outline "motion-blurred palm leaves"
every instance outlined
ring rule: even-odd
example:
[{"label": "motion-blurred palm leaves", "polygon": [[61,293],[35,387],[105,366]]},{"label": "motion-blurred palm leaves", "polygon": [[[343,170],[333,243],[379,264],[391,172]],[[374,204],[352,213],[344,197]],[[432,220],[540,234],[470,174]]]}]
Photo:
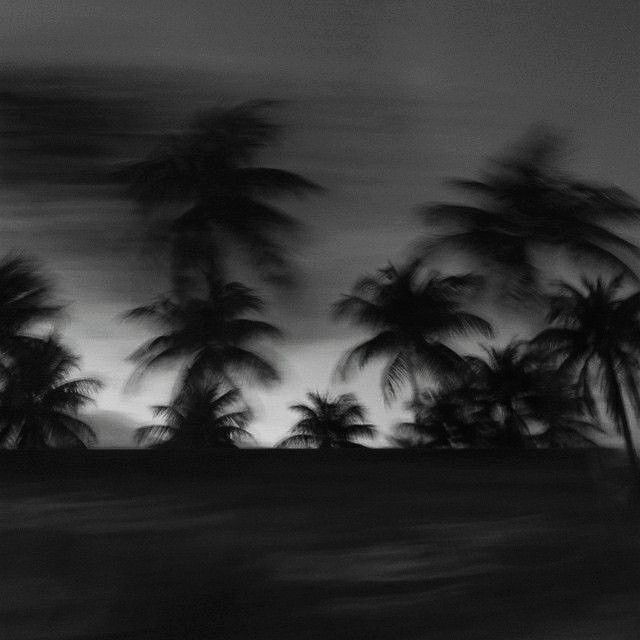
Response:
[{"label": "motion-blurred palm leaves", "polygon": [[[564,249],[574,258],[588,260],[600,266],[636,274],[635,262],[640,256],[640,248],[608,227],[609,223],[636,223],[640,218],[640,208],[630,195],[617,188],[589,183],[563,174],[556,169],[556,161],[562,150],[562,143],[558,136],[546,129],[536,129],[527,137],[521,150],[509,157],[493,162],[493,168],[480,180],[453,180],[451,184],[475,198],[476,204],[441,204],[426,206],[421,211],[430,233],[420,246],[420,254],[428,258],[435,250],[443,249],[463,252],[488,263],[501,276],[501,283],[512,296],[521,299],[539,292],[540,279],[535,259],[537,252],[544,248]],[[438,237],[433,237],[434,225],[442,230]]]},{"label": "motion-blurred palm leaves", "polygon": [[290,283],[293,275],[283,240],[291,241],[298,226],[293,219],[273,204],[270,200],[288,195],[300,195],[319,190],[318,185],[290,171],[254,165],[257,154],[277,140],[282,130],[265,113],[271,102],[249,102],[231,108],[210,110],[196,117],[186,131],[165,137],[148,159],[131,165],[118,172],[118,177],[129,184],[129,193],[143,211],[152,212],[168,207],[175,212],[165,232],[172,249],[172,271],[177,292],[193,291],[200,273],[223,277],[229,266],[229,249],[239,250],[264,280],[279,284]]}]

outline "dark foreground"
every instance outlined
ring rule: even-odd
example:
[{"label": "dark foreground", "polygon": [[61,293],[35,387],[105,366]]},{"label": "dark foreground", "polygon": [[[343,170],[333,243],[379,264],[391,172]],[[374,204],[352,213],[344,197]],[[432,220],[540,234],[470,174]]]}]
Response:
[{"label": "dark foreground", "polygon": [[400,451],[257,451],[178,454],[167,452],[3,453],[0,457],[0,637],[8,639],[260,639],[299,640],[448,639],[637,639],[640,626],[640,547],[637,523],[629,512],[623,460],[606,452],[513,455],[497,453],[427,453]]}]

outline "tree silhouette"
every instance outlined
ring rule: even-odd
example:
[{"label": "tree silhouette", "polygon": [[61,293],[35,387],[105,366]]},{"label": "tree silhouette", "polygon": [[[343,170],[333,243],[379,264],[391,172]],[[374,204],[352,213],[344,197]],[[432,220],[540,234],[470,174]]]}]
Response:
[{"label": "tree silhouette", "polygon": [[240,391],[235,388],[228,388],[224,383],[208,375],[187,382],[181,389],[170,405],[154,406],[154,416],[165,419],[165,424],[148,426],[137,429],[136,440],[139,444],[149,442],[168,447],[179,448],[235,447],[239,443],[253,441],[253,437],[246,427],[251,418],[251,412],[243,403]]},{"label": "tree silhouette", "polygon": [[70,372],[78,366],[78,358],[61,345],[53,335],[46,339],[28,338],[14,340],[0,369],[0,446],[24,449],[40,449],[57,446],[85,447],[96,440],[90,427],[77,417],[77,412],[83,405],[91,400],[91,396],[101,385],[99,381],[91,378],[69,379]]},{"label": "tree silhouette", "polygon": [[0,263],[0,350],[4,349],[9,341],[16,336],[21,334],[35,323],[52,318],[59,312],[60,307],[52,304],[51,299],[51,289],[48,283],[38,272],[34,265],[28,260],[18,257],[5,257]]},{"label": "tree silhouette", "polygon": [[268,384],[279,381],[279,373],[265,358],[253,350],[255,343],[265,338],[276,338],[280,336],[279,330],[269,323],[249,317],[253,313],[261,311],[264,303],[251,289],[237,282],[225,283],[220,281],[210,283],[210,293],[208,299],[192,298],[182,301],[177,301],[164,297],[150,305],[137,308],[125,315],[127,319],[150,321],[160,326],[165,332],[142,345],[129,358],[138,364],[131,380],[136,381],[143,374],[160,366],[180,361],[187,361],[182,378],[185,383],[204,374],[217,374],[232,387],[238,386],[242,379]]},{"label": "tree silhouette", "polygon": [[466,420],[477,426],[481,440],[493,445],[522,447],[535,446],[539,444],[556,445],[568,434],[575,434],[587,441],[586,432],[593,426],[582,417],[582,403],[575,386],[565,373],[540,358],[540,354],[525,341],[514,341],[502,349],[486,348],[486,358],[468,356],[466,360],[469,366],[470,374],[466,381],[467,413]]},{"label": "tree silhouette", "polygon": [[163,205],[173,204],[181,207],[179,215],[171,223],[169,231],[173,257],[173,272],[177,291],[183,293],[193,287],[193,276],[201,272],[224,278],[229,243],[242,251],[249,261],[267,281],[283,284],[291,280],[292,275],[282,243],[283,234],[289,238],[296,228],[294,220],[271,203],[271,199],[290,194],[300,195],[320,189],[316,184],[294,173],[280,169],[252,166],[258,152],[276,141],[282,130],[264,114],[270,102],[251,102],[225,109],[212,109],[196,117],[186,131],[180,134],[166,137],[147,160],[130,165],[119,172],[118,177],[129,183],[131,196],[146,211],[158,211]]},{"label": "tree silhouette", "polygon": [[494,169],[481,180],[453,180],[453,185],[478,198],[478,205],[456,204],[440,204],[423,208],[422,212],[431,232],[434,224],[455,225],[457,229],[435,239],[429,238],[422,244],[421,253],[426,256],[438,248],[460,250],[484,261],[488,260],[502,275],[511,294],[521,298],[537,290],[538,275],[534,262],[534,254],[543,247],[564,247],[573,257],[587,258],[599,264],[632,274],[634,270],[628,261],[617,255],[621,251],[635,258],[640,257],[640,248],[603,225],[608,222],[635,222],[639,219],[640,207],[628,194],[616,188],[587,183],[559,173],[555,168],[555,162],[561,150],[559,138],[548,131],[538,130],[529,135],[520,153],[494,163]]},{"label": "tree silhouette", "polygon": [[527,342],[513,342],[502,349],[485,348],[486,358],[471,356],[465,358],[467,369],[455,385],[433,391],[428,390],[422,393],[417,403],[412,403],[415,417],[413,422],[401,423],[395,427],[399,438],[411,437],[416,445],[433,448],[506,447],[555,447],[573,443],[592,443],[588,435],[596,428],[582,416],[582,405],[578,392],[567,375],[540,358]]},{"label": "tree silhouette", "polygon": [[289,407],[300,415],[300,420],[290,429],[290,435],[279,443],[278,447],[287,448],[305,447],[312,448],[340,448],[358,446],[354,441],[360,438],[372,439],[375,434],[374,426],[365,422],[366,418],[366,410],[356,399],[353,394],[342,394],[333,399],[328,396],[317,393],[307,393],[308,404],[297,404]]},{"label": "tree silhouette", "polygon": [[422,391],[418,400],[408,403],[408,408],[412,410],[414,417],[413,422],[403,422],[395,425],[394,441],[401,446],[420,446],[430,448],[459,448],[479,445],[479,426],[473,419],[473,412],[478,408],[465,378],[465,383],[442,389]]},{"label": "tree silhouette", "polygon": [[477,285],[478,279],[470,275],[445,277],[432,272],[427,279],[419,280],[419,263],[415,261],[401,269],[390,266],[379,271],[376,277],[366,277],[357,284],[352,295],[345,296],[334,306],[337,317],[346,317],[374,332],[374,336],[347,352],[338,369],[346,377],[354,364],[361,368],[377,357],[388,360],[382,376],[382,388],[384,397],[387,402],[394,398],[401,387],[408,381],[411,386],[413,399],[418,400],[421,392],[419,381],[421,375],[431,375],[436,383],[449,384],[457,376],[463,365],[463,359],[444,341],[477,333],[487,336],[492,336],[491,324],[479,316],[462,310],[461,299]]},{"label": "tree silhouette", "polygon": [[618,432],[623,435],[630,460],[635,473],[640,481],[640,462],[636,451],[626,404],[637,410],[640,406],[640,393],[638,389],[638,371],[640,351],[640,291],[624,297],[621,291],[624,274],[607,281],[600,278],[594,281],[583,278],[580,289],[566,282],[559,283],[557,293],[550,298],[550,310],[548,320],[553,326],[541,332],[534,340],[534,344],[553,361],[558,362],[563,370],[575,377],[578,387],[591,414],[597,418],[597,402],[593,392],[597,389],[603,393],[607,412],[613,420]]}]

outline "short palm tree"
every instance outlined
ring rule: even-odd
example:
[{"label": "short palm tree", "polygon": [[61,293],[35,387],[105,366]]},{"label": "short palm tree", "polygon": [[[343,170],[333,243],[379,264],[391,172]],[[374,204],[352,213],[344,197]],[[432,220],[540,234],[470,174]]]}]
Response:
[{"label": "short palm tree", "polygon": [[206,373],[214,373],[223,377],[231,387],[238,386],[240,377],[267,384],[279,380],[278,371],[262,356],[253,350],[255,343],[265,338],[275,338],[280,336],[279,329],[268,323],[249,316],[262,310],[263,302],[252,290],[237,282],[225,283],[218,281],[211,284],[210,294],[207,299],[194,298],[178,301],[164,297],[152,304],[134,309],[127,314],[126,318],[153,322],[163,329],[164,333],[150,340],[137,349],[129,358],[138,364],[133,380],[143,374],[160,366],[179,361],[187,361],[183,376],[184,380]]},{"label": "short palm tree", "polygon": [[552,361],[558,362],[563,370],[574,377],[588,409],[595,418],[598,414],[598,403],[594,395],[595,390],[602,392],[606,410],[624,439],[631,464],[640,481],[640,463],[634,442],[628,409],[640,409],[638,368],[640,364],[640,291],[624,296],[622,290],[624,276],[620,275],[608,281],[582,279],[581,288],[565,282],[559,284],[557,293],[551,297],[548,320],[553,326],[543,331],[535,338],[534,343]]},{"label": "short palm tree", "polygon": [[365,422],[366,418],[366,410],[356,399],[353,394],[342,394],[335,398],[317,393],[307,393],[308,404],[297,404],[289,407],[300,415],[300,420],[290,429],[290,435],[280,442],[278,446],[284,448],[341,448],[359,446],[355,440],[361,438],[372,439],[376,431],[374,426]]},{"label": "short palm tree", "polygon": [[25,338],[14,340],[1,370],[0,405],[0,445],[4,447],[39,449],[58,446],[85,447],[94,442],[95,437],[90,427],[77,417],[79,409],[91,399],[92,394],[100,388],[100,381],[91,378],[69,379],[70,372],[78,366],[78,358],[61,345],[54,336],[45,339]]},{"label": "short palm tree", "polygon": [[48,283],[38,272],[34,265],[26,259],[17,257],[5,257],[0,263],[0,343],[20,334],[37,322],[50,319],[60,311],[60,307],[52,304],[51,299],[51,289]]},{"label": "short palm tree", "polygon": [[534,259],[536,252],[547,247],[566,248],[573,257],[587,258],[600,265],[615,268],[633,274],[634,270],[628,260],[621,258],[620,252],[636,259],[640,256],[640,248],[603,225],[608,222],[636,222],[640,217],[640,206],[627,194],[616,188],[585,183],[560,174],[554,167],[561,148],[558,139],[549,132],[536,131],[530,136],[520,154],[494,163],[497,168],[482,180],[456,180],[452,183],[477,198],[478,204],[441,204],[425,207],[423,213],[430,232],[436,223],[449,228],[446,234],[436,239],[426,238],[420,252],[427,256],[437,248],[460,250],[495,266],[506,280],[509,291],[519,298],[537,291],[538,275]]},{"label": "short palm tree", "polygon": [[479,439],[479,425],[471,419],[473,411],[477,408],[466,380],[458,386],[443,389],[423,391],[417,403],[411,401],[408,406],[413,412],[414,418],[412,422],[402,422],[395,426],[396,438],[400,443],[404,439],[417,445],[432,448],[455,448],[477,446]]},{"label": "short palm tree", "polygon": [[125,168],[119,172],[119,177],[129,183],[131,196],[147,211],[159,210],[162,205],[173,204],[181,208],[169,227],[174,262],[173,270],[178,290],[188,286],[189,276],[200,270],[224,278],[230,240],[235,249],[239,249],[265,279],[282,283],[292,277],[280,236],[289,237],[296,227],[294,221],[270,202],[272,198],[290,194],[302,195],[320,189],[316,184],[294,173],[280,169],[252,165],[258,152],[276,141],[281,130],[265,114],[270,102],[250,102],[230,108],[212,109],[196,117],[185,132],[165,138],[149,158]]},{"label": "short palm tree", "polygon": [[400,270],[391,266],[378,272],[377,277],[366,277],[357,284],[352,295],[346,296],[334,306],[337,317],[347,317],[374,333],[372,337],[358,345],[344,356],[338,370],[346,377],[354,364],[363,367],[372,360],[382,358],[387,361],[382,377],[382,392],[387,402],[394,398],[404,383],[409,382],[414,400],[418,401],[421,393],[420,376],[430,375],[436,383],[449,384],[458,374],[463,366],[463,359],[445,342],[450,339],[476,334],[492,336],[492,328],[489,322],[477,315],[463,310],[462,299],[478,284],[478,278],[469,275],[445,277],[433,272],[426,279],[420,280],[419,262],[415,261]]},{"label": "short palm tree", "polygon": [[222,382],[210,376],[204,376],[198,379],[187,382],[180,390],[170,405],[154,406],[154,416],[165,419],[165,424],[142,427],[136,431],[136,439],[139,444],[148,442],[174,448],[188,448],[199,449],[211,447],[236,447],[238,443],[253,442],[253,437],[246,427],[251,418],[251,412],[243,403],[240,391],[235,388],[229,388]]},{"label": "short palm tree", "polygon": [[482,438],[491,444],[502,446],[529,447],[543,443],[552,445],[560,441],[565,434],[576,434],[585,441],[589,440],[587,434],[594,426],[583,417],[582,402],[574,384],[564,373],[545,361],[525,341],[514,341],[502,349],[486,348],[487,358],[468,356],[467,361],[470,368],[470,376],[467,381],[471,410],[468,414],[468,419],[475,423],[484,432]]}]

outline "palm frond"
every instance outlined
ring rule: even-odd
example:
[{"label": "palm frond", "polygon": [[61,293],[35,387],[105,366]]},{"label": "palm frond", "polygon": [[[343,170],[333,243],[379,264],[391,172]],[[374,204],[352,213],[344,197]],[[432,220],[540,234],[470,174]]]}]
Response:
[{"label": "palm frond", "polygon": [[285,438],[276,445],[277,448],[318,448],[321,443],[316,436],[304,434],[297,434]]},{"label": "palm frond", "polygon": [[68,446],[80,446],[87,447],[96,443],[97,439],[95,433],[88,424],[74,416],[60,412],[55,412],[43,419],[43,424],[45,440],[52,443],[54,447],[57,445]]},{"label": "palm frond", "polygon": [[412,373],[412,366],[407,355],[403,352],[398,352],[395,357],[391,359],[385,367],[382,374],[382,384],[383,398],[386,404],[389,404],[397,395],[404,384],[409,380]]},{"label": "palm frond", "polygon": [[319,185],[294,173],[279,169],[260,167],[244,167],[236,170],[236,180],[243,191],[253,192],[257,195],[269,197],[291,194],[301,196],[309,192],[319,192],[323,190]]},{"label": "palm frond", "polygon": [[165,425],[148,425],[136,429],[134,436],[134,441],[139,445],[149,442],[156,444],[164,442],[176,436],[177,429],[171,426]]},{"label": "palm frond", "polygon": [[392,331],[383,331],[383,332],[364,342],[358,345],[345,354],[338,365],[338,370],[343,379],[347,379],[354,365],[361,369],[373,359],[382,357],[386,357],[396,352],[399,346],[397,337]]},{"label": "palm frond", "polygon": [[104,386],[100,380],[92,378],[85,378],[65,382],[47,391],[43,397],[43,405],[54,408],[75,411],[85,404],[93,401],[93,395]]},{"label": "palm frond", "polygon": [[347,424],[343,429],[344,437],[347,441],[358,438],[372,439],[376,436],[377,430],[374,424],[362,423]]}]

